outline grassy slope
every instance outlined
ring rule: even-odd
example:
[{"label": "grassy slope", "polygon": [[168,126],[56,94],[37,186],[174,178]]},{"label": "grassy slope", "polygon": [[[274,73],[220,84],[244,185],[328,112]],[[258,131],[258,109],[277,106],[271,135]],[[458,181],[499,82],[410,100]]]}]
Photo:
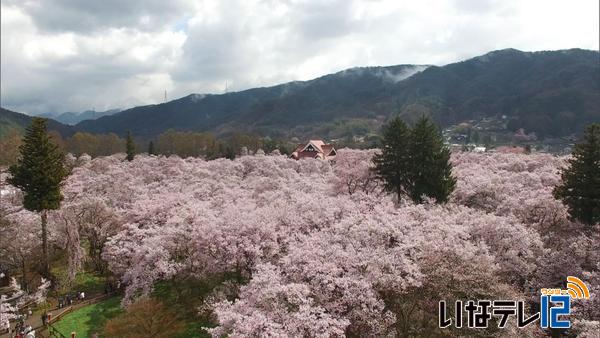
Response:
[{"label": "grassy slope", "polygon": [[106,321],[118,315],[123,311],[120,306],[121,298],[120,296],[116,296],[101,302],[87,306],[68,314],[55,324],[53,326],[66,336],[69,336],[71,332],[76,332],[78,337],[90,337],[93,333],[97,332],[101,334]]},{"label": "grassy slope", "polygon": [[[116,296],[103,301],[77,310],[69,314],[64,317],[54,325],[58,330],[66,336],[69,336],[72,331],[77,332],[77,337],[90,337],[93,332],[102,332],[105,322],[122,312],[120,305],[121,297]],[[87,298],[104,293],[105,277],[101,276],[96,273],[89,271],[83,271],[77,274],[71,286],[65,285],[58,290],[57,294],[52,294],[53,297],[64,294],[68,292],[77,292],[84,291]],[[58,280],[64,282],[67,278],[67,265],[65,259],[61,259],[53,263],[52,273],[56,276]]]},{"label": "grassy slope", "polygon": [[53,275],[56,277],[59,282],[59,289],[57,294],[51,294],[52,297],[65,294],[69,292],[78,292],[83,291],[89,297],[103,293],[106,281],[105,277],[93,271],[84,271],[77,273],[75,279],[71,285],[67,284],[68,267],[65,256],[53,262],[51,270]]},{"label": "grassy slope", "polygon": [[[205,295],[213,288],[208,284],[196,282],[184,282],[174,283],[161,282],[156,285],[153,297],[158,299],[174,311],[185,324],[184,332],[173,338],[187,338],[210,337],[207,333],[203,331],[201,327],[213,326],[211,322],[199,317],[197,309]],[[77,332],[77,337],[89,337],[92,333],[97,332],[102,336],[104,326],[108,320],[118,315],[123,311],[120,306],[121,296],[117,296],[107,300],[77,310],[65,316],[53,326],[67,337],[73,331]],[[70,292],[84,291],[88,297],[103,293],[106,278],[90,271],[84,271],[77,274],[71,286],[63,285],[53,297]],[[67,263],[65,257],[61,257],[53,262],[52,272],[58,280],[64,282],[67,278]]]},{"label": "grassy slope", "polygon": [[[211,289],[208,285],[200,285],[196,283],[182,285],[171,283],[161,282],[156,287],[152,296],[160,300],[168,307],[172,309],[185,324],[185,330],[173,338],[194,338],[211,337],[201,328],[213,326],[214,324],[198,315],[198,308],[203,298]],[[77,337],[89,337],[92,333],[97,332],[102,336],[103,327],[108,320],[118,315],[123,311],[120,306],[121,296],[116,296],[107,300],[77,310],[67,315],[54,325],[60,332],[67,336],[73,331],[77,332]],[[89,293],[103,285],[103,279],[90,273],[79,273],[71,290],[83,290]]]}]

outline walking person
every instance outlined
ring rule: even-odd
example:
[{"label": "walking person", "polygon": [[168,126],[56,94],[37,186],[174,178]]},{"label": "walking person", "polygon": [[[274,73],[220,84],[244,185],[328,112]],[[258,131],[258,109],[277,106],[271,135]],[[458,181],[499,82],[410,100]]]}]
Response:
[{"label": "walking person", "polygon": [[17,320],[17,324],[15,326],[15,332],[19,333],[19,335],[21,335],[24,329],[24,323],[23,316],[21,315],[19,315]]}]

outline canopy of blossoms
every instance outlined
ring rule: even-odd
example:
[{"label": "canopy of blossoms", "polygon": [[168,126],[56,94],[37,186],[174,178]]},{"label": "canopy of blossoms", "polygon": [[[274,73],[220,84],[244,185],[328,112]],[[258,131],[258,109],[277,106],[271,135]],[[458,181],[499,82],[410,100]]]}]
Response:
[{"label": "canopy of blossoms", "polygon": [[[215,336],[241,336],[265,334],[276,336],[382,336],[437,335],[437,307],[440,299],[522,299],[534,304],[539,287],[559,287],[568,275],[582,276],[597,294],[600,283],[600,230],[584,231],[581,225],[568,219],[565,207],[551,196],[552,188],[561,180],[558,172],[567,159],[543,154],[454,154],[452,160],[458,185],[449,203],[414,205],[383,193],[371,170],[371,158],[376,151],[340,149],[334,163],[310,159],[297,161],[281,156],[243,156],[234,160],[139,156],[129,163],[119,155],[92,159],[79,159],[64,187],[65,203],[50,216],[54,243],[68,250],[73,275],[87,255],[81,244],[81,237],[93,238],[109,268],[126,286],[125,304],[150,293],[157,282],[185,276],[200,279],[226,275],[235,276],[208,298],[205,305],[212,311],[219,326],[208,330]],[[585,304],[575,303],[576,330],[589,331],[598,328],[600,302],[596,295]],[[539,335],[537,327],[514,335]]]}]

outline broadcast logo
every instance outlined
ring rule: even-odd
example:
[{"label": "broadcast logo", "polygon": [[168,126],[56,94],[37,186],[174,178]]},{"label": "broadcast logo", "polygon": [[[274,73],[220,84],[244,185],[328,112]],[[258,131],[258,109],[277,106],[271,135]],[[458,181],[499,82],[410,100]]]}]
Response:
[{"label": "broadcast logo", "polygon": [[[572,276],[567,276],[567,289],[542,289],[540,302],[541,308],[540,314],[541,312],[540,324],[542,328],[570,328],[571,325],[569,320],[564,319],[560,320],[558,316],[570,314],[571,299],[589,299],[590,295],[589,290],[583,281],[576,277]],[[558,306],[551,306],[552,303],[561,305]]]},{"label": "broadcast logo", "polygon": [[567,276],[566,289],[552,288],[541,288],[540,303],[540,311],[530,316],[525,315],[525,302],[512,300],[477,300],[479,301],[469,300],[465,302],[459,300],[455,301],[454,318],[447,318],[446,301],[439,301],[439,328],[447,328],[453,325],[457,328],[463,328],[463,312],[466,313],[466,326],[470,328],[487,328],[489,321],[493,316],[498,318],[498,328],[504,328],[511,316],[516,317],[517,321],[517,327],[523,328],[539,320],[541,328],[571,328],[570,320],[563,318],[571,313],[571,299],[590,299],[589,290],[585,283],[575,276]]}]

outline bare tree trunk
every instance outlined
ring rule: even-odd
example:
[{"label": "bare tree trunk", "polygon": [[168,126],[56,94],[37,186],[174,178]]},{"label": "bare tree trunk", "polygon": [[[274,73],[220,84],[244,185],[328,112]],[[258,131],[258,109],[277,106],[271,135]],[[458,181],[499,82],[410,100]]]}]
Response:
[{"label": "bare tree trunk", "polygon": [[22,281],[21,285],[22,289],[28,292],[29,291],[28,288],[27,278],[26,273],[27,275],[25,258],[21,256],[21,261],[22,277]]},{"label": "bare tree trunk", "polygon": [[46,278],[50,278],[49,257],[48,251],[47,232],[47,210],[42,210],[41,213],[42,235],[42,249],[43,253],[42,262],[42,275]]}]

